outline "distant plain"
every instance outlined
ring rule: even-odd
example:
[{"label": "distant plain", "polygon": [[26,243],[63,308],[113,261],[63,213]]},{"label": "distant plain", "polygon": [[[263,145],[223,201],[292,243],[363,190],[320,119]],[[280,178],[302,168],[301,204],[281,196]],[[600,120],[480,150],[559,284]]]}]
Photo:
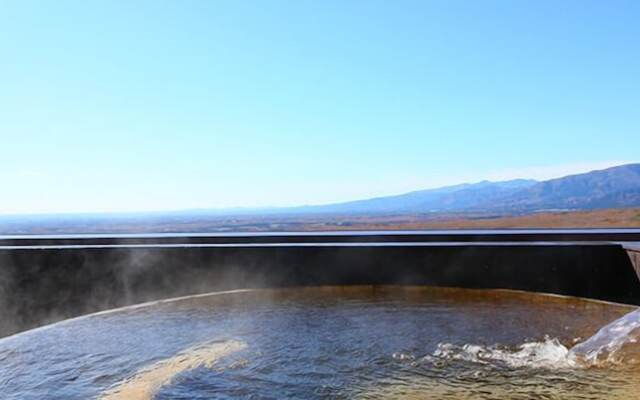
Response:
[{"label": "distant plain", "polygon": [[285,215],[256,216],[252,215],[236,216],[194,215],[152,215],[109,218],[105,216],[89,218],[73,218],[62,221],[58,220],[24,220],[14,223],[7,223],[0,225],[0,234],[7,235],[32,234],[123,233],[203,233],[228,232],[313,231],[384,230],[476,229],[555,228],[640,228],[640,208],[619,208],[583,211],[538,212],[520,215],[503,215],[476,213],[472,214],[440,214],[354,215],[307,215],[303,216]]}]

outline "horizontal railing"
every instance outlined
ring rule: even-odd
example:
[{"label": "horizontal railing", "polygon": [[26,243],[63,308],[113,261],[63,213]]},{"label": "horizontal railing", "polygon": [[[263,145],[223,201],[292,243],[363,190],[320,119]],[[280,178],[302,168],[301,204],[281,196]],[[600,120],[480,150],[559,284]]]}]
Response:
[{"label": "horizontal railing", "polygon": [[522,230],[363,232],[196,234],[24,236],[0,237],[0,336],[70,317],[151,300],[222,290],[242,288],[343,285],[423,285],[474,288],[494,288],[523,290],[592,298],[640,305],[640,285],[632,264],[635,243],[640,242],[640,229],[600,230]]},{"label": "horizontal railing", "polygon": [[205,234],[191,233],[133,234],[93,235],[89,234],[73,235],[28,235],[0,236],[0,247],[39,246],[88,246],[169,245],[243,244],[346,243],[492,243],[500,242],[513,243],[540,242],[572,242],[576,243],[587,242],[595,243],[602,242],[640,242],[640,229],[507,229],[503,230],[441,230],[419,231],[337,231],[315,232],[275,232],[209,233]]}]

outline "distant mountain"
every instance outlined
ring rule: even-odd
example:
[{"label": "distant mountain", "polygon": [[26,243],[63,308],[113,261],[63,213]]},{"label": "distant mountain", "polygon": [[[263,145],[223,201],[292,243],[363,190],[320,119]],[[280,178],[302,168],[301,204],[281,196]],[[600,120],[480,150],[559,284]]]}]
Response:
[{"label": "distant mountain", "polygon": [[472,184],[464,184],[434,189],[416,191],[403,194],[327,205],[298,207],[272,210],[271,213],[320,214],[383,214],[457,212],[490,212],[510,214],[515,213],[524,213],[548,210],[580,210],[604,208],[640,207],[640,164],[630,164],[539,182],[534,180],[520,179],[498,182],[484,181]]},{"label": "distant mountain", "polygon": [[476,208],[523,212],[553,209],[564,209],[579,210],[605,208],[616,208],[640,206],[640,164],[629,164],[611,168],[544,181],[505,197],[497,203],[489,200],[478,204]]},{"label": "distant mountain", "polygon": [[[229,219],[226,223],[229,229],[237,228],[238,222],[233,219],[239,216],[245,224],[253,226],[262,219],[276,220],[281,217],[327,216],[366,215],[437,214],[476,214],[511,215],[545,211],[640,207],[640,163],[619,166],[540,182],[528,179],[519,179],[496,182],[484,181],[410,192],[403,194],[325,205],[290,207],[214,209],[203,209],[162,212],[108,214],[87,214],[12,216],[0,216],[0,231],[9,226],[18,226],[12,232],[22,232],[22,225],[37,227],[41,225],[80,226],[77,231],[89,231],[102,224],[129,224],[133,227],[152,221],[167,223],[197,223],[205,219]],[[273,223],[262,221],[263,225]]]},{"label": "distant mountain", "polygon": [[484,181],[472,184],[464,184],[411,192],[404,194],[335,204],[316,206],[306,206],[280,210],[281,211],[308,214],[371,214],[396,213],[449,212],[472,208],[487,201],[501,199],[535,185],[538,181],[523,179],[498,182]]}]

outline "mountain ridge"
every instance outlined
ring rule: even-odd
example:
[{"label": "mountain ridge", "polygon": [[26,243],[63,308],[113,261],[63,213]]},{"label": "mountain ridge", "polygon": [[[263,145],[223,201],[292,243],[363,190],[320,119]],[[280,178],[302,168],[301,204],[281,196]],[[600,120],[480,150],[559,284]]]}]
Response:
[{"label": "mountain ridge", "polygon": [[183,216],[276,216],[369,215],[487,213],[513,215],[547,211],[572,211],[640,207],[640,163],[632,163],[541,181],[522,178],[496,182],[485,180],[473,183],[465,183],[429,189],[416,190],[400,194],[319,205],[307,205],[283,207],[210,208],[163,211],[106,213],[6,215],[0,215],[0,221],[16,221],[30,219],[42,219],[61,220],[71,218],[101,219],[106,218],[153,218],[162,217],[179,218]]},{"label": "mountain ridge", "polygon": [[402,194],[323,205],[294,207],[275,209],[271,213],[296,214],[354,214],[475,212],[484,211],[514,214],[552,210],[583,210],[640,206],[640,163],[633,163],[542,181],[527,179],[517,179],[496,182],[484,181],[454,185],[431,189],[413,191]]}]

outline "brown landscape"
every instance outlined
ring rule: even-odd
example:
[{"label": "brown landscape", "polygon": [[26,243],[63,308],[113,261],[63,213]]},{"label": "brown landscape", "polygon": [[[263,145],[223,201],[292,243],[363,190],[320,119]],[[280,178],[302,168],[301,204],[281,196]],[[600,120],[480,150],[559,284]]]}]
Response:
[{"label": "brown landscape", "polygon": [[[640,228],[640,208],[630,208],[628,209],[612,209],[583,211],[542,212],[516,216],[484,216],[480,215],[464,216],[465,215],[431,217],[415,216],[371,217],[353,218],[334,224],[324,223],[324,229],[352,229],[356,230],[365,229],[419,230],[428,229],[498,229],[521,228]],[[309,226],[310,230],[314,230],[313,226]]]},{"label": "brown landscape", "polygon": [[113,217],[103,216],[98,219],[74,219],[63,221],[35,221],[31,223],[3,224],[0,234],[33,234],[118,233],[204,233],[229,232],[338,231],[361,230],[416,230],[461,229],[590,228],[640,228],[640,208],[618,208],[587,211],[570,211],[540,212],[521,215],[459,214],[440,214],[358,215],[269,215],[219,216],[202,214],[196,215],[165,215],[125,217]]}]

